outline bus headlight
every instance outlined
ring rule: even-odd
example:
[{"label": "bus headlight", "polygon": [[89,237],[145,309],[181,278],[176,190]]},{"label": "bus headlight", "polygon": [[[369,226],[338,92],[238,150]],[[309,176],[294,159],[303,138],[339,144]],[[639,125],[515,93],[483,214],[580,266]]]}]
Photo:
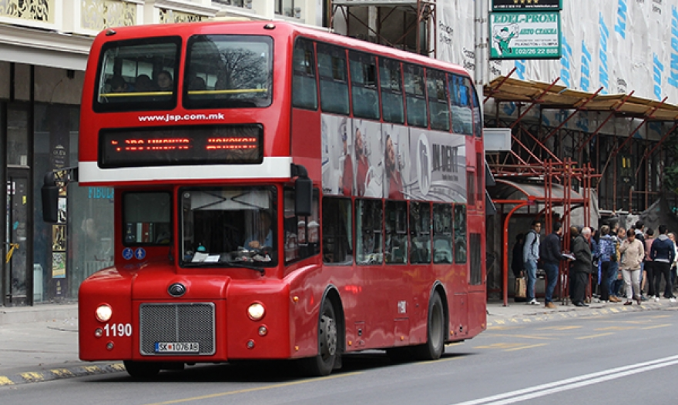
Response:
[{"label": "bus headlight", "polygon": [[112,315],[112,308],[107,304],[102,304],[96,308],[95,315],[97,320],[101,322],[105,322],[109,321]]},{"label": "bus headlight", "polygon": [[248,307],[247,312],[250,319],[254,321],[258,321],[262,319],[265,315],[265,311],[264,306],[260,303],[253,303]]}]

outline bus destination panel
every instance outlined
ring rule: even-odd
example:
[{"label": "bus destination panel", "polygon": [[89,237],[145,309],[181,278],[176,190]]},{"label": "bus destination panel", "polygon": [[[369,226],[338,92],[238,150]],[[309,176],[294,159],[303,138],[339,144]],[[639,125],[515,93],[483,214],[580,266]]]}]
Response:
[{"label": "bus destination panel", "polygon": [[259,124],[242,125],[194,126],[115,129],[103,129],[99,135],[99,150],[98,165],[102,168],[156,166],[202,164],[260,164],[263,160],[263,126]]}]

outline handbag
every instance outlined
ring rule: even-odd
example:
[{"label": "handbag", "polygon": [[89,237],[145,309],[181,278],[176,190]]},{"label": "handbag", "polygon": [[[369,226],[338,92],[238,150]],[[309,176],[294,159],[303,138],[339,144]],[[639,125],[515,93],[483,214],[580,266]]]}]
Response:
[{"label": "handbag", "polygon": [[524,277],[517,277],[515,280],[515,285],[514,298],[526,298],[526,281]]}]

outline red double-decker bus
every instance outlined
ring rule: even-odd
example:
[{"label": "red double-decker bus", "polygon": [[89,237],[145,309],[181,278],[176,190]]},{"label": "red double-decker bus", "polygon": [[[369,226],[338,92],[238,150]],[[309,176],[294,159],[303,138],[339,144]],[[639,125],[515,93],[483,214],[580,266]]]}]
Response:
[{"label": "red double-decker bus", "polygon": [[282,22],[212,22],[107,29],[97,36],[92,46],[83,89],[78,172],[80,185],[114,187],[115,265],[94,274],[82,283],[79,292],[79,357],[87,361],[122,360],[131,376],[144,377],[188,363],[214,363],[248,359],[296,359],[309,374],[326,375],[341,366],[341,355],[368,349],[384,349],[395,358],[438,359],[447,343],[469,339],[486,328],[484,166],[482,128],[478,98],[467,72],[456,66],[414,54]]}]

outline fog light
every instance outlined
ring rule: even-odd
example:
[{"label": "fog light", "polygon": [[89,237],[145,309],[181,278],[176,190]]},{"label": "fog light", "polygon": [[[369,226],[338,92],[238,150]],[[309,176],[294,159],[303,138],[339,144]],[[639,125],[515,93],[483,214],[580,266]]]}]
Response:
[{"label": "fog light", "polygon": [[258,332],[260,336],[266,336],[268,332],[268,331],[266,326],[260,326]]},{"label": "fog light", "polygon": [[105,322],[109,321],[112,315],[112,308],[107,304],[103,304],[96,308],[95,315],[96,319],[101,322]]},{"label": "fog light", "polygon": [[106,346],[106,347],[108,350],[112,350],[114,347],[114,343],[112,342],[108,342]]},{"label": "fog light", "polygon": [[95,337],[99,338],[103,336],[103,330],[101,328],[97,328],[95,331]]},{"label": "fog light", "polygon": [[255,342],[253,340],[249,340],[247,343],[247,348],[249,349],[253,349],[255,345]]},{"label": "fog light", "polygon": [[261,320],[264,316],[265,315],[265,311],[264,306],[260,303],[254,303],[249,306],[247,311],[249,318],[255,321]]}]

